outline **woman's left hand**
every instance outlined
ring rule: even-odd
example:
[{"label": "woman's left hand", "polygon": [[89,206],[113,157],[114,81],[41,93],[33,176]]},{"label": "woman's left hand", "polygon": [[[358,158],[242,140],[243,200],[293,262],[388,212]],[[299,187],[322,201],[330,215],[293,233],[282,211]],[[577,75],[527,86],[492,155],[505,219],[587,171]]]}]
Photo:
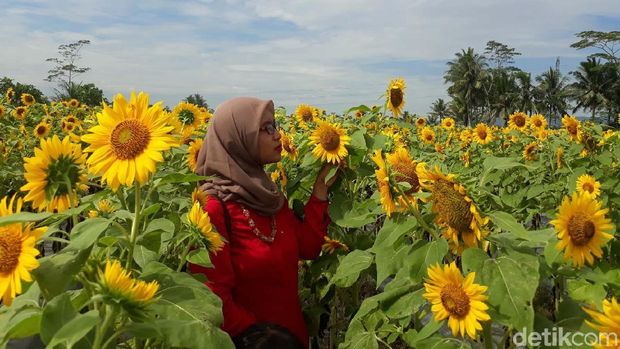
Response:
[{"label": "woman's left hand", "polygon": [[336,180],[340,172],[341,171],[337,171],[326,183],[325,179],[332,168],[337,168],[341,169],[346,167],[346,161],[342,160],[340,164],[336,165],[329,163],[324,164],[319,173],[314,184],[313,194],[319,199],[324,201],[327,200],[327,193],[328,189]]}]

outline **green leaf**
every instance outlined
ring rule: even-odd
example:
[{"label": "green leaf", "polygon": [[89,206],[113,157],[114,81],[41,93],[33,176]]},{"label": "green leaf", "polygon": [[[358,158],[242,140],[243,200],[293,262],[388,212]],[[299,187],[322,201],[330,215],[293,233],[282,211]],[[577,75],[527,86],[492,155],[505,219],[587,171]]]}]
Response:
[{"label": "green leaf", "polygon": [[494,259],[489,259],[484,262],[481,274],[482,284],[488,286],[488,302],[499,315],[494,319],[505,325],[520,329],[523,328],[532,329],[534,317],[532,305],[532,300],[539,283],[539,269],[538,257],[511,251],[506,254]]},{"label": "green leaf", "polygon": [[410,245],[403,245],[397,251],[391,246],[386,246],[374,249],[377,274],[376,284],[378,288],[387,277],[396,273],[405,266],[407,258],[412,248]]},{"label": "green leaf", "polygon": [[41,320],[41,311],[39,308],[31,307],[26,307],[18,310],[15,315],[12,316],[10,320],[6,336],[8,338],[25,338],[39,333]]},{"label": "green leaf", "polygon": [[364,250],[354,250],[343,258],[340,263],[332,280],[336,286],[345,288],[351,286],[359,277],[360,273],[368,268],[372,264],[374,257],[372,253]]},{"label": "green leaf", "polygon": [[151,250],[143,245],[138,244],[134,247],[133,256],[134,260],[142,269],[149,263],[153,261],[157,261],[159,257],[158,253]]},{"label": "green leaf", "polygon": [[9,224],[23,222],[33,222],[43,220],[53,215],[52,213],[42,212],[43,213],[21,212],[2,217],[0,217],[0,226],[3,226]]},{"label": "green leaf", "polygon": [[97,310],[93,310],[86,313],[78,315],[62,326],[50,341],[46,348],[50,349],[53,348],[59,344],[63,344],[64,346],[69,348],[72,346],[89,333],[97,324],[100,320],[99,313]]},{"label": "green leaf", "polygon": [[432,335],[440,329],[445,321],[438,322],[432,319],[418,332],[414,330],[407,331],[403,337],[406,343],[412,347],[419,347],[418,342],[426,339]]},{"label": "green leaf", "polygon": [[554,238],[550,239],[544,249],[543,253],[546,264],[551,267],[555,264],[560,264],[562,261],[562,251],[555,248],[558,242],[558,239],[554,237]]},{"label": "green leaf", "polygon": [[361,201],[363,202],[353,201],[353,202],[342,193],[336,193],[332,199],[328,209],[329,209],[329,215],[333,223],[341,227],[358,228],[375,221],[376,219],[376,212],[371,209],[377,206],[371,200]]},{"label": "green leaf", "polygon": [[65,249],[65,251],[77,251],[89,248],[94,244],[102,233],[107,229],[111,222],[110,220],[103,218],[98,217],[94,218],[91,218],[77,224],[71,231],[71,240],[69,244]]},{"label": "green leaf", "polygon": [[147,233],[155,231],[174,232],[175,230],[175,226],[173,222],[168,219],[164,218],[157,218],[150,221],[147,226],[144,233],[146,234]]},{"label": "green leaf", "polygon": [[365,133],[365,129],[360,129],[362,130],[357,130],[352,133],[351,135],[351,139],[350,146],[358,150],[365,151],[367,150],[367,146],[366,141],[364,136],[366,132]]},{"label": "green leaf", "polygon": [[40,266],[32,271],[33,276],[41,288],[41,290],[46,299],[50,300],[64,291],[70,283],[74,275],[80,271],[90,254],[90,248],[76,252],[72,251],[60,253],[39,259]]},{"label": "green leaf", "polygon": [[335,176],[338,170],[338,167],[333,167],[331,168],[330,168],[324,180],[324,183],[326,183],[334,176]]},{"label": "green leaf", "polygon": [[601,304],[603,299],[606,297],[607,293],[603,285],[598,283],[592,284],[586,280],[582,279],[568,279],[567,284],[568,292],[571,298],[575,300],[580,302],[584,302],[590,304]]},{"label": "green leaf", "polygon": [[462,256],[462,264],[463,274],[465,275],[471,272],[476,272],[479,277],[481,271],[484,263],[490,257],[482,249],[476,248],[468,248],[463,251]]},{"label": "green leaf", "polygon": [[162,340],[170,346],[176,348],[189,348],[196,349],[211,348],[234,349],[234,345],[229,335],[228,335],[218,328],[211,326],[205,326],[203,322],[195,320],[160,319],[146,323],[131,324],[128,328],[129,332],[139,338],[148,339],[150,338]]},{"label": "green leaf", "polygon": [[356,349],[360,348],[369,349],[379,349],[378,342],[376,336],[373,332],[362,332],[353,337],[352,340],[345,342],[338,348],[343,349]]},{"label": "green leaf", "polygon": [[489,214],[489,216],[494,223],[504,231],[510,233],[523,240],[535,242],[547,242],[553,230],[549,229],[537,231],[529,231],[523,227],[523,225],[516,220],[511,214],[499,211],[496,211]]},{"label": "green leaf", "polygon": [[417,219],[402,215],[395,215],[391,218],[386,219],[378,233],[371,251],[374,251],[379,248],[384,247],[392,247],[400,238],[413,230],[417,225]]},{"label": "green leaf", "polygon": [[420,248],[414,249],[408,259],[409,265],[409,272],[412,279],[418,282],[422,280],[427,274],[428,267],[441,262],[448,251],[448,242],[444,239],[428,242]]},{"label": "green leaf", "polygon": [[77,312],[73,306],[70,296],[66,293],[64,293],[52,299],[45,307],[42,314],[40,335],[42,340],[46,344],[50,342],[56,332],[58,332],[62,326],[77,316]]},{"label": "green leaf", "polygon": [[199,265],[205,267],[209,268],[213,267],[213,266],[210,260],[209,253],[206,249],[202,248],[199,248],[201,249],[191,251],[188,255],[188,256],[187,260],[191,263]]},{"label": "green leaf", "polygon": [[165,176],[158,182],[158,185],[170,184],[187,183],[196,182],[208,179],[212,176],[202,176],[195,174],[191,173],[189,174],[173,173]]}]

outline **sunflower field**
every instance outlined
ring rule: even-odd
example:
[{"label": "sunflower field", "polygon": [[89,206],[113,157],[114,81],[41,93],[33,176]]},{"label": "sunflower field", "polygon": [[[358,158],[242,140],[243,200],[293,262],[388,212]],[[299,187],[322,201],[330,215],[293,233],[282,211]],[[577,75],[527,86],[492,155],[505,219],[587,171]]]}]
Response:
[{"label": "sunflower field", "polygon": [[[425,118],[404,114],[405,81],[394,78],[386,88],[383,106],[353,106],[342,115],[330,114],[313,105],[301,104],[294,111],[276,110],[282,145],[282,161],[265,167],[300,216],[323,162],[347,163],[330,191],[329,212],[332,222],[319,259],[299,262],[301,298],[313,348],[513,348],[516,333],[549,331],[554,328],[593,334],[600,342],[615,347],[620,330],[620,307],[616,293],[620,290],[620,244],[615,235],[620,216],[620,137],[616,131],[566,115],[560,127],[551,128],[545,116],[514,111],[505,127],[480,123],[469,128],[448,117],[433,125]],[[196,185],[207,177],[195,175],[196,158],[212,114],[208,110],[182,101],[170,113],[144,93],[118,94],[110,104],[90,109],[76,100],[40,104],[30,95],[17,96],[10,90],[0,96],[0,192],[5,194],[0,200],[0,348],[32,336],[49,348],[234,348],[230,337],[219,328],[223,320],[221,300],[204,285],[204,278],[184,271],[187,261],[210,267],[209,255],[225,244],[202,209],[205,198]]]}]

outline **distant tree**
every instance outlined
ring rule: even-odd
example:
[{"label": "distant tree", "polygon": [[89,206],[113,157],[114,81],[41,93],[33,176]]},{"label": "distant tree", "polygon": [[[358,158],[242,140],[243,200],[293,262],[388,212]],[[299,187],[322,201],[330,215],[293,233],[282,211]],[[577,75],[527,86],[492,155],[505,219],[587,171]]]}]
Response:
[{"label": "distant tree", "polygon": [[436,121],[440,121],[444,118],[449,114],[449,109],[448,104],[441,98],[439,98],[433,102],[431,106],[431,110],[428,117],[429,121],[433,120],[433,124]]},{"label": "distant tree", "polygon": [[186,102],[191,103],[196,105],[200,107],[205,107],[203,108],[209,109],[209,107],[205,98],[201,95],[197,93],[190,95],[183,100]]},{"label": "distant tree", "polygon": [[555,68],[550,66],[549,70],[536,77],[536,81],[539,83],[535,90],[537,108],[545,114],[552,122],[555,118],[556,122],[568,111],[569,107],[568,100],[569,92],[566,85],[568,79],[562,75],[559,68],[559,58],[557,58]]},{"label": "distant tree", "polygon": [[444,76],[444,81],[451,84],[448,88],[448,94],[453,98],[453,102],[458,100],[458,107],[455,111],[459,114],[454,114],[454,116],[462,121],[464,125],[469,126],[477,119],[479,114],[483,113],[486,97],[486,91],[483,85],[488,76],[486,70],[487,65],[485,57],[474,52],[471,47],[456,54],[456,58],[447,63],[448,69]]},{"label": "distant tree", "polygon": [[515,80],[518,87],[517,102],[517,109],[526,113],[531,114],[535,111],[534,96],[534,87],[531,80],[531,74],[526,72],[520,71],[515,74]]},{"label": "distant tree", "polygon": [[54,68],[48,71],[48,77],[43,80],[50,82],[58,82],[59,89],[56,89],[56,93],[59,97],[62,93],[66,96],[71,94],[71,89],[75,89],[76,85],[74,81],[77,75],[84,73],[91,69],[88,67],[81,67],[77,66],[77,62],[81,57],[79,53],[83,46],[90,44],[90,40],[80,40],[69,44],[63,44],[58,47],[58,57],[45,59],[47,62],[51,62],[55,64]]},{"label": "distant tree", "polygon": [[579,50],[587,48],[597,48],[603,52],[598,52],[591,55],[588,57],[595,57],[604,59],[615,64],[620,64],[620,57],[618,56],[620,52],[620,31],[600,32],[602,31],[582,31],[574,35],[582,39],[572,44],[571,47]]},{"label": "distant tree", "polygon": [[511,48],[506,45],[496,41],[492,40],[487,42],[484,54],[485,56],[490,62],[495,63],[495,69],[501,69],[505,67],[505,65],[514,64],[514,57],[522,54],[517,52],[515,48]]},{"label": "distant tree", "polygon": [[605,90],[611,87],[614,82],[608,74],[605,74],[604,66],[596,58],[592,57],[581,63],[578,70],[570,73],[575,78],[575,82],[570,85],[572,94],[570,95],[577,103],[572,113],[581,108],[587,110],[588,108],[592,112],[591,116],[593,120],[596,118],[596,111],[601,109],[607,105],[608,101],[605,95]]},{"label": "distant tree", "polygon": [[43,103],[47,103],[49,102],[42,92],[32,85],[26,84],[22,84],[18,82],[13,83],[13,80],[7,77],[3,77],[0,81],[0,94],[4,95],[6,91],[11,87],[15,93],[15,97],[14,102],[20,100],[21,95],[25,93],[29,94],[33,96],[37,102]]},{"label": "distant tree", "polygon": [[77,84],[73,82],[67,85],[63,89],[63,91],[59,91],[56,97],[61,100],[66,100],[74,98],[78,100],[82,103],[92,107],[101,105],[103,101],[104,102],[109,103],[109,101],[105,98],[102,90],[96,87],[93,83],[83,84]]}]

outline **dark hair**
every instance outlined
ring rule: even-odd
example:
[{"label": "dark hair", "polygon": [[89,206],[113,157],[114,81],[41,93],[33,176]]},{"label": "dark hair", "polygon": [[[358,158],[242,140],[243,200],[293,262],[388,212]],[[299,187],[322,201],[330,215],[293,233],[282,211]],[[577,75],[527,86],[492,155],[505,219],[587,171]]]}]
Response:
[{"label": "dark hair", "polygon": [[233,338],[236,349],[304,349],[304,347],[300,340],[285,327],[272,323],[258,323],[251,326],[239,335]]}]

